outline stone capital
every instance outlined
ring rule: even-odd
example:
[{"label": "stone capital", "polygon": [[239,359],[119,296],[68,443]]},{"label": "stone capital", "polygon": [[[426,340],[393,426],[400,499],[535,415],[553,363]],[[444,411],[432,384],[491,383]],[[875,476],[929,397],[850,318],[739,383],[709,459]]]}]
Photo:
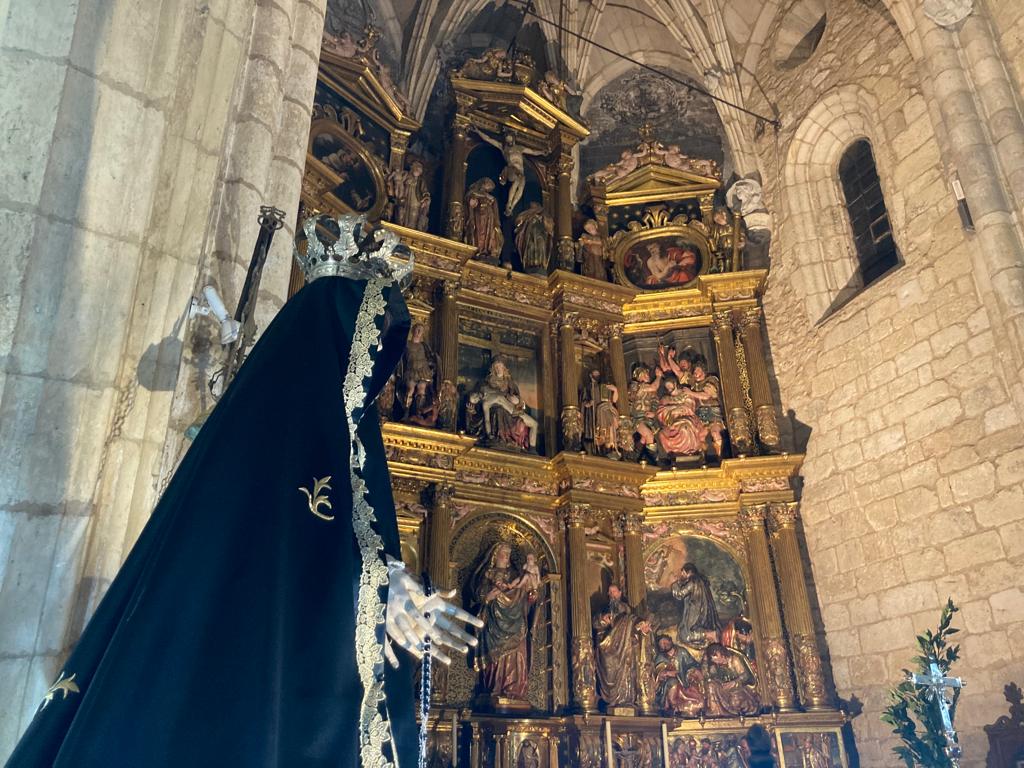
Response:
[{"label": "stone capital", "polygon": [[924,0],[922,4],[922,11],[927,18],[938,26],[945,28],[952,28],[968,17],[973,12],[973,0]]}]

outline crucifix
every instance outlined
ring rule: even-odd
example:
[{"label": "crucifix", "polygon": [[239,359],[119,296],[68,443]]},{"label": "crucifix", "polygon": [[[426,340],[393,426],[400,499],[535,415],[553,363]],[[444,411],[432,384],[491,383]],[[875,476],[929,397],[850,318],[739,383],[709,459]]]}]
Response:
[{"label": "crucifix", "polygon": [[929,659],[929,674],[908,673],[907,680],[918,686],[922,686],[927,689],[927,694],[933,698],[938,708],[942,722],[946,745],[945,751],[953,767],[958,768],[962,752],[957,740],[957,735],[952,723],[950,712],[951,703],[946,697],[946,689],[959,690],[965,686],[961,678],[945,677],[935,659]]}]

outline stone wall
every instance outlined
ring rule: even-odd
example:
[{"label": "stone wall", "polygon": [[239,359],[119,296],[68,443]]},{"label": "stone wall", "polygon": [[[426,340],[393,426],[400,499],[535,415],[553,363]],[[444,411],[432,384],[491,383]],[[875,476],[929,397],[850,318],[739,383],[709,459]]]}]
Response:
[{"label": "stone wall", "polygon": [[[258,204],[269,202],[295,215],[324,14],[324,0],[287,0],[256,5],[241,0],[51,3],[12,0],[0,9],[0,117],[5,145],[0,161],[0,218],[4,230],[0,275],[0,638],[0,761],[7,755],[59,668],[70,645],[153,509],[164,459],[172,409],[186,422],[195,415],[197,342],[210,335],[208,321],[188,322],[188,298],[209,279],[220,285],[229,306],[234,305],[255,236]],[[285,299],[290,259],[284,232],[264,274],[261,316],[264,322]]]},{"label": "stone wall", "polygon": [[[879,720],[887,686],[899,681],[914,652],[914,633],[934,625],[947,595],[961,605],[963,659],[956,672],[968,680],[958,715],[968,765],[983,765],[988,746],[982,728],[1005,710],[1001,689],[1007,681],[1024,682],[1024,598],[1019,579],[1024,553],[1024,427],[1001,378],[991,316],[970,257],[978,238],[962,231],[948,183],[945,138],[936,134],[930,87],[881,3],[831,3],[825,35],[808,63],[783,72],[764,59],[757,77],[780,111],[783,127],[776,138],[770,130],[757,143],[769,204],[778,215],[766,309],[773,358],[784,407],[811,429],[804,469],[803,524],[839,697],[864,704],[853,724],[863,765],[895,765],[889,728]],[[837,158],[849,143],[862,136],[871,140],[903,265],[838,308],[832,305],[856,269],[836,175]]]}]

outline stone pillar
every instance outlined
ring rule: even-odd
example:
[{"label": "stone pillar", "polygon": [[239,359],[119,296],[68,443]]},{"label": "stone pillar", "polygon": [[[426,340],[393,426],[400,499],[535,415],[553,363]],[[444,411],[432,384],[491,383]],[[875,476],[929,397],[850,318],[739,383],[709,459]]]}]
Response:
[{"label": "stone pillar", "polygon": [[574,272],[575,262],[575,251],[572,236],[572,217],[573,209],[571,196],[573,163],[571,153],[571,147],[564,146],[555,164],[557,176],[556,187],[556,218],[555,222],[556,260],[556,268]]},{"label": "stone pillar", "polygon": [[433,585],[439,589],[450,589],[453,582],[450,564],[451,535],[453,526],[452,517],[453,486],[445,483],[437,483],[433,488],[431,509],[428,524],[427,572]]},{"label": "stone pillar", "polygon": [[796,523],[798,515],[797,503],[770,503],[768,517],[786,624],[799,690],[801,704],[808,710],[831,709],[831,699],[826,686],[822,661],[818,648],[807,591],[806,575],[797,538]]},{"label": "stone pillar", "polygon": [[744,311],[740,314],[741,332],[750,380],[751,394],[757,431],[760,442],[770,449],[777,450],[780,443],[779,431],[772,399],[761,326],[761,311],[758,306]]},{"label": "stone pillar", "polygon": [[469,118],[458,112],[454,119],[447,180],[447,212],[446,237],[458,241],[463,239],[465,219],[463,205],[466,189],[466,177],[469,146],[468,142]]},{"label": "stone pillar", "polygon": [[770,557],[765,521],[767,504],[742,508],[738,519],[745,533],[752,580],[752,592],[753,621],[760,635],[764,649],[764,669],[773,705],[781,712],[794,711],[796,707],[790,658],[785,639],[775,580]]},{"label": "stone pillar", "polygon": [[625,568],[625,592],[628,602],[635,609],[639,609],[646,601],[646,590],[642,543],[642,526],[643,518],[642,514],[635,512],[627,512],[622,515],[622,522]]},{"label": "stone pillar", "polygon": [[579,408],[579,388],[575,349],[575,330],[570,319],[564,316],[560,322],[559,331],[561,366],[561,404],[562,449],[568,451],[580,451],[582,434],[582,415]]},{"label": "stone pillar", "polygon": [[438,427],[453,432],[457,426],[458,398],[457,390],[458,370],[458,295],[459,285],[457,281],[447,280],[443,284],[439,315],[436,332],[439,352],[439,412]]},{"label": "stone pillar", "polygon": [[570,663],[572,671],[572,695],[574,706],[578,711],[592,712],[597,710],[596,675],[592,639],[592,620],[586,586],[585,566],[586,560],[586,544],[584,528],[587,505],[573,503],[563,510],[566,534],[570,596],[570,618],[571,640]]},{"label": "stone pillar", "polygon": [[621,324],[614,324],[611,328],[608,345],[612,378],[614,384],[618,390],[619,399],[617,404],[620,414],[627,415],[629,410],[628,399],[628,376],[626,368],[623,345],[623,328]]},{"label": "stone pillar", "polygon": [[[1024,364],[1024,247],[1014,221],[1014,208],[1002,186],[1003,170],[1007,176],[1017,170],[1020,159],[1008,159],[1009,167],[1001,169],[996,157],[1010,154],[1016,142],[1017,119],[1003,122],[997,128],[979,109],[961,54],[956,28],[961,21],[969,31],[963,41],[973,50],[965,52],[966,58],[987,69],[991,66],[984,42],[983,19],[969,22],[970,4],[948,4],[948,15],[941,14],[943,3],[929,13],[922,4],[913,4],[926,68],[925,75],[931,84],[949,146],[949,161],[959,174],[975,225],[977,244],[969,250],[980,297],[986,305],[997,348],[1001,350],[1002,377],[1008,384],[1019,413],[1024,413],[1024,391],[1019,374]],[[978,88],[982,98],[998,114],[1006,111],[1005,90],[993,80]],[[996,131],[991,137],[992,142],[1002,135],[1001,146],[994,149],[988,132],[991,128]],[[1007,77],[1004,70],[996,79]]]},{"label": "stone pillar", "polygon": [[733,331],[731,312],[727,311],[714,312],[714,324],[712,329],[717,351],[727,423],[730,438],[734,451],[741,454],[747,454],[752,449],[753,441],[749,419],[745,406],[740,381]]}]

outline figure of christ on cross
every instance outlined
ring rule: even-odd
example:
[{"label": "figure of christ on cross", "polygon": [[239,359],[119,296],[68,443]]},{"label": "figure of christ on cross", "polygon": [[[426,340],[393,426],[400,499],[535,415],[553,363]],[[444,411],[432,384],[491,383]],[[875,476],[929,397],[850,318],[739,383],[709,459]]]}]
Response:
[{"label": "figure of christ on cross", "polygon": [[509,217],[522,197],[525,185],[525,176],[524,155],[539,155],[543,152],[523,147],[517,143],[514,131],[505,131],[503,142],[500,142],[474,127],[474,130],[482,140],[501,151],[506,163],[499,180],[510,185],[504,213]]}]

